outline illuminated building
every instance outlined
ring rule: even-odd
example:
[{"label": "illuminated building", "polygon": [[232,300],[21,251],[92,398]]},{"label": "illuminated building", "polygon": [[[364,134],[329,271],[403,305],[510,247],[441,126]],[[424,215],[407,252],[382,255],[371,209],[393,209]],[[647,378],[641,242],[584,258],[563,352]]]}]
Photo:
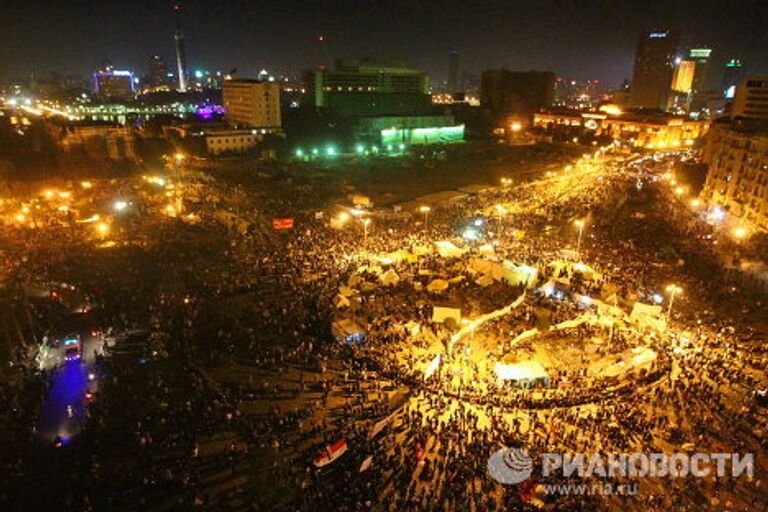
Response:
[{"label": "illuminated building", "polygon": [[357,142],[367,145],[374,145],[380,148],[385,148],[390,145],[395,146],[402,144],[406,146],[455,143],[464,141],[464,125],[455,123],[453,115],[438,115],[436,116],[401,116],[361,117],[357,119],[354,131],[354,136]]},{"label": "illuminated building", "polygon": [[260,128],[279,128],[281,124],[280,95],[280,84],[275,82],[266,82],[250,79],[239,79],[237,80],[225,80],[222,85],[223,106],[226,112],[226,118],[232,124]]},{"label": "illuminated building", "polygon": [[745,120],[721,120],[713,123],[704,152],[704,159],[708,166],[707,178],[701,196],[715,205],[719,205],[734,215],[752,223],[756,227],[764,230],[768,229],[768,125],[765,121]]},{"label": "illuminated building", "polygon": [[552,105],[554,101],[555,85],[555,75],[551,72],[539,72],[535,71],[523,72],[512,71],[505,69],[485,70],[482,75],[481,90],[481,106],[491,111],[497,122],[505,122],[510,117],[516,117],[530,120],[534,112]]},{"label": "illuminated building", "polygon": [[135,83],[133,75],[130,71],[111,70],[107,71],[98,71],[93,74],[94,86],[94,90],[97,95],[128,100],[134,99],[135,95]]},{"label": "illuminated building", "polygon": [[735,89],[741,82],[745,75],[745,71],[744,66],[740,59],[736,58],[731,58],[726,64],[720,89],[724,97],[731,100],[735,95]]},{"label": "illuminated building", "polygon": [[682,60],[675,66],[671,89],[676,92],[687,93],[691,91],[695,74],[696,64],[693,60]]},{"label": "illuminated building", "polygon": [[692,89],[694,93],[705,91],[709,65],[709,61],[712,50],[705,47],[701,47],[697,48],[690,48],[688,54],[688,60],[695,62],[695,68],[692,83]]},{"label": "illuminated building", "polygon": [[736,89],[731,111],[731,117],[743,117],[747,118],[768,120],[768,76],[759,77],[751,76],[743,79]]},{"label": "illuminated building", "polygon": [[449,94],[455,94],[461,92],[459,81],[459,63],[460,53],[456,50],[454,50],[449,53],[449,66],[448,81],[447,85]]},{"label": "illuminated building", "polygon": [[187,81],[187,63],[184,33],[181,24],[181,8],[178,4],[173,7],[176,14],[176,24],[174,32],[175,47],[177,64],[178,90],[181,92],[185,92],[188,86]]},{"label": "illuminated building", "polygon": [[681,147],[691,145],[706,133],[710,122],[690,119],[663,113],[653,114],[642,112],[618,113],[621,111],[607,108],[600,112],[586,112],[571,110],[553,110],[534,114],[533,126],[545,133],[554,134],[559,132],[577,135],[584,131],[591,130],[597,136],[607,136],[635,147],[652,149]]},{"label": "illuminated building", "polygon": [[167,65],[162,56],[155,55],[151,57],[149,67],[149,84],[151,87],[156,89],[161,88],[167,88],[168,84],[168,70]]},{"label": "illuminated building", "polygon": [[591,80],[583,81],[569,80],[559,77],[555,81],[555,90],[554,105],[569,108],[581,110],[594,108],[603,98],[601,93],[599,80]]},{"label": "illuminated building", "polygon": [[631,87],[630,104],[636,108],[659,109],[666,109],[672,80],[674,59],[679,37],[674,31],[654,31],[641,34],[638,44]]},{"label": "illuminated building", "polygon": [[304,72],[304,80],[308,99],[312,106],[335,117],[348,117],[394,115],[413,115],[428,114],[431,110],[428,79],[424,73],[399,64],[383,63],[368,59],[357,61],[347,61],[339,59],[335,63],[335,68],[330,70],[320,69]]}]

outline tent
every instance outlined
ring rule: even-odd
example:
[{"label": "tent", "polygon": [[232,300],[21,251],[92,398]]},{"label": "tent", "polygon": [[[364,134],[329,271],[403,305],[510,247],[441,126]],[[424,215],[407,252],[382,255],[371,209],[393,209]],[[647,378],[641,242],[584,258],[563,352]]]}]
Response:
[{"label": "tent", "polygon": [[333,322],[332,329],[334,336],[338,342],[350,344],[365,342],[365,329],[358,324],[354,320],[347,318],[343,318]]},{"label": "tent", "polygon": [[488,275],[484,275],[475,280],[475,283],[479,285],[484,287],[493,284],[494,280]]},{"label": "tent", "polygon": [[460,257],[467,252],[467,249],[463,249],[458,247],[450,241],[439,241],[434,243],[437,249],[438,254],[442,257],[451,258],[456,257]]},{"label": "tent", "polygon": [[391,269],[384,273],[379,276],[380,282],[385,286],[393,286],[399,283],[400,278],[396,272]]},{"label": "tent", "polygon": [[427,287],[428,292],[441,292],[446,290],[449,286],[449,282],[445,280],[441,279],[436,279],[431,281]]},{"label": "tent", "polygon": [[433,306],[433,310],[432,319],[433,322],[442,323],[448,319],[453,318],[456,322],[458,326],[461,322],[461,309],[457,308],[448,307],[442,306]]},{"label": "tent", "polygon": [[641,327],[647,327],[661,331],[666,330],[666,320],[663,315],[663,310],[661,306],[645,304],[639,301],[634,303],[630,317],[630,321]]},{"label": "tent", "polygon": [[536,360],[528,360],[517,363],[508,364],[497,362],[495,366],[495,372],[499,380],[506,381],[514,381],[519,384],[528,385],[540,383],[548,386],[548,374],[542,365]]}]

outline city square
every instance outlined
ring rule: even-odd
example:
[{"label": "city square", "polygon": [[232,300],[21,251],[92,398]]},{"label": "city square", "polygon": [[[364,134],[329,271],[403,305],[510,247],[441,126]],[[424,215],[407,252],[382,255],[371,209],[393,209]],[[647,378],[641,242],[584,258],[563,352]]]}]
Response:
[{"label": "city square", "polygon": [[[327,34],[314,35],[302,78],[254,70],[221,72],[188,64],[184,36],[204,37],[193,19],[202,9],[187,3],[164,7],[160,19],[175,55],[175,67],[153,53],[146,78],[104,62],[92,74],[92,91],[70,83],[0,77],[0,391],[4,406],[0,419],[0,510],[152,511],[768,511],[768,345],[768,198],[763,79],[734,57],[723,61],[723,83],[712,86],[709,46],[683,47],[673,29],[630,34],[632,83],[609,88],[598,80],[566,80],[551,72],[485,68],[478,83],[458,68],[480,66],[450,50],[447,80],[430,83],[427,74],[401,63],[364,58],[317,65],[314,50],[324,51]],[[396,12],[402,8],[348,5],[350,12]],[[251,6],[229,6],[227,16],[254,16]],[[126,12],[144,19],[152,9],[141,1]],[[489,1],[482,6],[499,17],[509,8]]]}]

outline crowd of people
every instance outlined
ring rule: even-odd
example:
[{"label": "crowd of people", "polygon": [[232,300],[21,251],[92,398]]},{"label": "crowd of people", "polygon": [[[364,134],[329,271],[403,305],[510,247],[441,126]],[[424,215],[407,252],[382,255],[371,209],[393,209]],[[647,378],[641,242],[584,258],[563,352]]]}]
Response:
[{"label": "crowd of people", "polygon": [[[299,200],[281,199],[280,209],[297,212],[294,229],[274,232],[250,196],[208,179],[196,184],[198,199],[214,194],[222,200],[187,203],[203,221],[194,224],[175,219],[134,224],[132,237],[143,242],[109,252],[84,249],[90,242],[68,232],[35,231],[16,257],[16,275],[25,280],[42,275],[78,284],[98,309],[97,328],[125,334],[93,364],[100,386],[83,430],[72,444],[54,455],[70,472],[58,494],[67,508],[83,510],[537,510],[653,510],[676,509],[759,510],[767,491],[756,467],[754,479],[642,481],[636,496],[544,496],[536,483],[506,487],[488,477],[487,458],[500,447],[520,444],[530,451],[629,452],[674,449],[691,442],[700,451],[764,452],[768,419],[751,394],[765,383],[766,350],[760,343],[739,338],[746,331],[721,313],[719,301],[754,303],[760,288],[745,288],[738,273],[718,270],[704,239],[678,227],[654,177],[666,163],[646,162],[629,167],[609,157],[551,177],[496,189],[433,208],[428,224],[408,212],[384,217],[368,212],[369,226],[354,217],[341,230],[328,227],[328,219],[303,210]],[[670,329],[661,335],[620,329],[610,337],[610,355],[641,343],[659,355],[651,369],[611,382],[584,375],[584,369],[553,368],[551,387],[517,388],[457,378],[442,371],[425,380],[422,375],[430,342],[443,349],[445,367],[465,357],[465,341],[450,347],[449,339],[459,326],[431,322],[431,306],[439,301],[459,302],[463,310],[479,315],[507,306],[523,293],[527,285],[478,284],[467,263],[493,238],[495,257],[541,270],[520,307],[478,329],[494,332],[501,342],[489,350],[489,359],[531,348],[504,346],[524,330],[573,319],[586,311],[575,296],[597,297],[609,290],[620,307],[651,297],[671,281],[685,288],[686,304],[673,312]],[[347,307],[338,308],[334,300],[353,275],[372,284],[378,276],[358,268],[369,265],[373,256],[459,237],[466,219],[485,218],[487,237],[463,256],[449,260],[433,253],[393,265],[400,282],[361,289]],[[33,457],[34,408],[20,406],[25,416],[14,419],[19,435],[8,458],[3,506],[23,503],[42,470],[23,471]],[[576,219],[587,223],[577,256],[598,271],[600,279],[587,279],[576,270],[557,270],[549,264],[576,250]],[[366,328],[366,343],[352,347],[333,340],[332,321],[340,317],[352,318]],[[30,393],[44,401],[46,381],[30,371],[29,384],[2,391],[11,404]],[[323,468],[313,462],[320,451],[343,438],[348,451]],[[570,294],[556,300],[537,291],[548,280],[568,278]],[[458,278],[442,296],[425,290],[432,278]],[[564,331],[564,338],[589,339],[598,331],[581,325]],[[66,240],[79,256],[58,250]],[[405,328],[408,323],[422,327],[418,337]],[[221,222],[222,208],[235,216]],[[633,215],[643,207],[645,219]]]}]

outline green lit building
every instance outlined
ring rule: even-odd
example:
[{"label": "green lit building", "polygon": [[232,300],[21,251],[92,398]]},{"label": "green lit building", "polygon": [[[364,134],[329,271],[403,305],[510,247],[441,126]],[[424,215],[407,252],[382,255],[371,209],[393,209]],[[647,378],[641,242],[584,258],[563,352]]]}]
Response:
[{"label": "green lit building", "polygon": [[395,116],[365,117],[357,119],[354,134],[356,141],[366,145],[383,147],[403,145],[407,146],[437,144],[450,144],[464,142],[464,125],[455,123],[453,115],[436,115],[434,116]]}]

